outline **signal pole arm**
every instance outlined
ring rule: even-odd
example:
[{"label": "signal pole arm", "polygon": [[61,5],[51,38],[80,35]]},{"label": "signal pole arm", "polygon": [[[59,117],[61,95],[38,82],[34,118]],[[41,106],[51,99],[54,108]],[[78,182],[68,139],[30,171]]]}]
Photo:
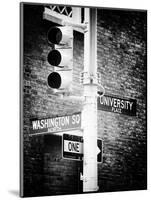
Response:
[{"label": "signal pole arm", "polygon": [[63,21],[62,24],[65,25],[72,26],[74,28],[78,28],[83,30],[83,31],[88,27],[84,24],[76,23]]}]

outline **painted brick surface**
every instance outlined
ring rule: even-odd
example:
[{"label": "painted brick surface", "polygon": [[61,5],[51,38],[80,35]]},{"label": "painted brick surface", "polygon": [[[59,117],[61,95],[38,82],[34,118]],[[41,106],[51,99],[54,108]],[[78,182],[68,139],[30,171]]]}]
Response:
[{"label": "painted brick surface", "polygon": [[[137,111],[136,116],[129,116],[113,113],[98,110],[98,137],[103,139],[103,163],[98,164],[98,171],[99,191],[110,191],[144,189],[146,188],[146,168],[147,162],[146,153],[147,149],[146,145],[147,141],[146,124],[146,21],[145,12],[136,12],[112,10],[104,10],[98,11],[97,34],[97,56],[98,70],[101,74],[101,81],[107,94],[130,98],[137,100]],[[52,23],[42,19],[42,15],[44,8],[43,6],[34,6],[30,5],[24,7],[24,18],[25,22],[24,27],[24,57],[23,76],[24,80],[23,84],[24,98],[23,102],[24,110],[24,188],[25,196],[33,196],[57,194],[76,193],[81,192],[81,182],[79,179],[79,175],[82,170],[82,164],[78,161],[66,160],[62,158],[62,140],[61,136],[52,135],[30,136],[31,119],[38,119],[76,113],[82,111],[82,106],[81,101],[65,99],[65,100],[58,98],[47,85],[47,77],[54,68],[47,63],[47,54],[52,47],[48,43],[46,38],[48,29],[52,26]],[[73,68],[73,94],[78,95],[82,95],[82,87],[79,80],[79,74],[83,70],[84,38],[81,33],[74,32]]]},{"label": "painted brick surface", "polygon": [[99,165],[99,179],[100,191],[108,191],[146,189],[146,109],[146,46],[145,42],[146,36],[145,29],[146,31],[146,20],[145,13],[141,13],[128,11],[108,10],[102,10],[98,15],[98,71],[101,72],[102,82],[105,88],[106,94],[115,95],[122,97],[136,99],[137,101],[137,111],[136,116],[128,116],[120,114],[116,114],[103,111],[99,111],[98,116],[98,124],[99,136],[104,140],[104,153],[102,165]]}]

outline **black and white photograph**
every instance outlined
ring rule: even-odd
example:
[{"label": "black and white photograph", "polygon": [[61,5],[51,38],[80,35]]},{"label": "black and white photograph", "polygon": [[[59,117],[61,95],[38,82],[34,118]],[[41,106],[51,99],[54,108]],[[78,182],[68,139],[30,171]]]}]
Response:
[{"label": "black and white photograph", "polygon": [[8,199],[15,200],[19,198],[63,200],[101,200],[135,200],[150,199],[151,190],[150,161],[151,140],[150,135],[151,129],[150,120],[151,114],[150,99],[151,93],[150,68],[151,6],[148,0],[141,1],[99,0],[87,0],[83,1],[79,0],[27,0],[23,1],[13,0],[1,1],[0,19],[1,23],[0,43],[1,55],[1,71],[0,76],[1,94],[0,103],[1,107],[0,118],[0,199]]},{"label": "black and white photograph", "polygon": [[20,43],[21,53],[20,64],[21,88],[21,150],[21,178],[20,182],[21,196],[26,197],[72,194],[111,192],[118,191],[147,190],[147,14],[147,10],[109,8],[47,4],[20,3],[20,17],[21,39]]}]

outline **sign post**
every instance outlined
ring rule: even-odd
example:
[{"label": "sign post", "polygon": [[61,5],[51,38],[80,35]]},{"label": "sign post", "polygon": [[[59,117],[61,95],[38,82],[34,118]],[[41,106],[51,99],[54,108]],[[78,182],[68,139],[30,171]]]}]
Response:
[{"label": "sign post", "polygon": [[83,192],[89,192],[98,191],[98,180],[97,157],[97,84],[98,86],[97,79],[97,53],[96,55],[97,49],[97,39],[96,35],[97,13],[96,9],[90,8],[91,9],[87,8],[85,10],[85,21],[87,25],[87,30],[85,31],[84,38],[84,76],[83,80],[84,92],[84,102],[82,114],[82,120],[83,138],[84,142],[83,149],[84,156],[83,157]]}]

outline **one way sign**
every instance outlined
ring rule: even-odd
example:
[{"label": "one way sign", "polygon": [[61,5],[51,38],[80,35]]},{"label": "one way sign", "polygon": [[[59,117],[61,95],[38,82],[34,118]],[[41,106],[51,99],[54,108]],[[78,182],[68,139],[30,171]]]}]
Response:
[{"label": "one way sign", "polygon": [[97,139],[97,162],[100,163],[102,162],[102,156],[103,152],[102,141],[101,139]]},{"label": "one way sign", "polygon": [[[79,136],[78,136],[67,134],[64,133],[63,136],[62,144],[63,150],[63,158],[67,159],[76,160],[82,161],[83,153],[83,137]],[[100,163],[103,161],[102,158],[102,152],[103,154],[102,145],[102,141],[101,139],[97,139],[97,162]]]}]

